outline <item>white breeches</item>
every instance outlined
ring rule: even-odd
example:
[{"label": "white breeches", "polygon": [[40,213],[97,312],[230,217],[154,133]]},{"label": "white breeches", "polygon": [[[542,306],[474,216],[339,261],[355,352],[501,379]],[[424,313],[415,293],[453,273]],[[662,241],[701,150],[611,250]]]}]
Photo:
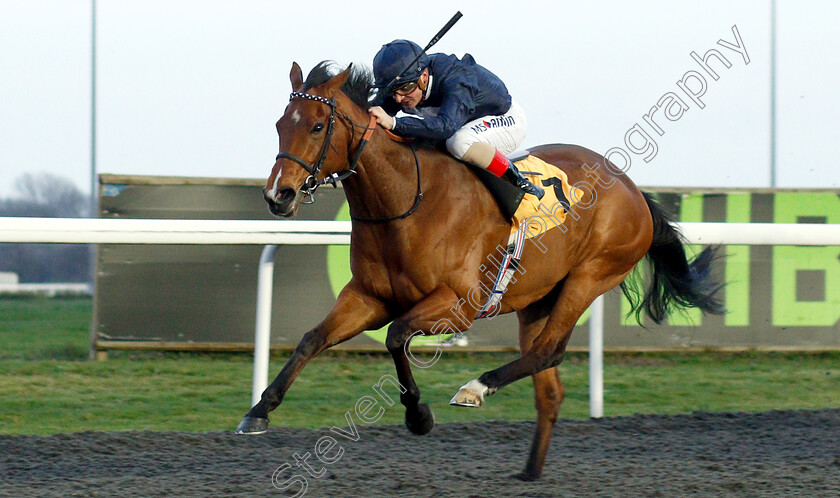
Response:
[{"label": "white breeches", "polygon": [[486,116],[474,120],[467,123],[453,134],[446,142],[446,147],[449,153],[460,160],[473,143],[481,142],[488,143],[504,154],[509,154],[519,148],[525,138],[527,130],[527,123],[524,112],[520,106],[514,101],[506,114]]}]

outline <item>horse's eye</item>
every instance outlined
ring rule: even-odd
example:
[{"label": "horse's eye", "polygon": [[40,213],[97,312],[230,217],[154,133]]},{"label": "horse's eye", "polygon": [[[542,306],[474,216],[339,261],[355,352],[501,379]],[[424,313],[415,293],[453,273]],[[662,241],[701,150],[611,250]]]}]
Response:
[{"label": "horse's eye", "polygon": [[318,123],[316,124],[315,124],[312,130],[312,133],[317,133],[321,132],[324,128],[324,127],[323,123]]}]

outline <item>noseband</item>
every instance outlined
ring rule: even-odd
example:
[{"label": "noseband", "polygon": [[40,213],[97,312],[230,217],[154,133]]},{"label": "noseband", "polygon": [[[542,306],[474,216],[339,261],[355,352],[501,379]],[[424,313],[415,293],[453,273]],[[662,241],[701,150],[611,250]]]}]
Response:
[{"label": "noseband", "polygon": [[[317,162],[312,166],[300,157],[282,151],[277,154],[275,161],[282,158],[291,160],[306,170],[309,174],[300,189],[310,200],[309,202],[300,201],[307,204],[315,203],[314,194],[318,187],[329,184],[337,189],[337,183],[356,173],[356,167],[363,151],[373,133],[376,128],[376,118],[372,116],[367,127],[355,123],[345,113],[341,116],[350,123],[353,136],[357,127],[365,129],[356,152],[347,169],[337,173],[333,173],[322,179],[316,179],[325,161],[328,150],[331,146],[331,139],[334,132],[335,124],[336,104],[334,100],[319,96],[300,92],[291,92],[290,101],[296,97],[323,103],[330,107],[330,112],[324,144],[322,146]],[[379,218],[362,218],[351,215],[352,220],[367,222],[386,222],[406,218],[418,209],[423,197],[421,188],[420,167],[419,161],[413,143],[411,147],[414,156],[417,172],[417,189],[414,203],[410,209],[401,215]]]}]

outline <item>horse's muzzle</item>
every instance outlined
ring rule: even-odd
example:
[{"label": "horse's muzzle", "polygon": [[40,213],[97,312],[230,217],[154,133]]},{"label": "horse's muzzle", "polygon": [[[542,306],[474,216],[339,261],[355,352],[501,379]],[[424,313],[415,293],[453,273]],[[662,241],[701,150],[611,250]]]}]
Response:
[{"label": "horse's muzzle", "polygon": [[287,217],[293,215],[298,203],[296,202],[297,194],[294,189],[287,187],[280,189],[274,198],[271,197],[268,192],[264,192],[264,198],[272,214],[279,216]]}]

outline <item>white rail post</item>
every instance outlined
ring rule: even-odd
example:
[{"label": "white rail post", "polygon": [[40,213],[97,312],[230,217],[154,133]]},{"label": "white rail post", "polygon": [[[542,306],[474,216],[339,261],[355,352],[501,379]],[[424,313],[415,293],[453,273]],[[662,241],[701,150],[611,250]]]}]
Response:
[{"label": "white rail post", "polygon": [[603,357],[604,313],[604,300],[603,295],[597,297],[590,307],[589,330],[589,370],[590,416],[593,418],[603,418]]},{"label": "white rail post", "polygon": [[266,245],[262,252],[258,272],[256,316],[254,355],[254,363],[252,387],[252,407],[260,401],[262,392],[266,389],[268,382],[269,361],[270,353],[270,337],[274,264],[277,245]]}]

